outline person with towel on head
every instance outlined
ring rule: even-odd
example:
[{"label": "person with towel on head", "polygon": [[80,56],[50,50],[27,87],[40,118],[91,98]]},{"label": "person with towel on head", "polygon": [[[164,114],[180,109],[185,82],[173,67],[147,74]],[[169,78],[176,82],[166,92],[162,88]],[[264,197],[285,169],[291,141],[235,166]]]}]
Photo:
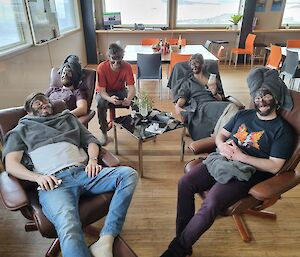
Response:
[{"label": "person with towel on head", "polygon": [[[217,152],[209,155],[207,159],[195,166],[179,180],[178,185],[177,215],[176,222],[176,236],[161,257],[184,257],[192,255],[192,247],[195,243],[213,224],[217,216],[222,214],[227,208],[248,195],[249,189],[258,183],[275,175],[290,157],[294,148],[294,132],[290,125],[281,117],[278,111],[281,107],[288,111],[292,109],[293,105],[292,99],[286,86],[279,76],[277,71],[264,68],[254,68],[248,75],[247,82],[255,109],[241,110],[230,120],[216,136]],[[209,190],[199,210],[195,212],[195,194],[201,194]]]},{"label": "person with towel on head", "polygon": [[71,112],[73,114],[78,117],[82,116],[87,114],[88,110],[87,95],[87,87],[82,82],[82,75],[83,77],[81,65],[79,59],[76,55],[68,55],[61,67],[58,71],[61,77],[61,82],[62,86],[50,87],[44,94],[49,97],[50,100],[62,100],[66,103],[67,107]]}]

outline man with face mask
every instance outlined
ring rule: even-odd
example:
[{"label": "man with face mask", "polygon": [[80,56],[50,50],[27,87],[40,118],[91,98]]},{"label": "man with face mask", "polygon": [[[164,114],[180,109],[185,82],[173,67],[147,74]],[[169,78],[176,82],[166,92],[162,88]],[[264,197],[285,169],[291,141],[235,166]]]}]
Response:
[{"label": "man with face mask", "polygon": [[[204,62],[203,56],[200,54],[193,54],[189,61],[189,67],[191,72],[185,77],[178,81],[178,91],[173,95],[175,104],[175,111],[177,114],[181,114],[191,137],[194,141],[203,138],[208,137],[212,134],[217,132],[216,125],[220,123],[224,124],[238,111],[238,107],[234,104],[227,101],[222,101],[224,97],[221,85],[217,80],[210,82],[209,78],[211,74],[208,69]],[[220,117],[222,117],[222,121],[219,121]]]},{"label": "man with face mask", "polygon": [[[78,119],[67,110],[61,113],[53,114],[52,104],[43,93],[33,93],[26,99],[24,108],[29,114],[21,118],[18,125],[6,135],[3,153],[7,171],[19,179],[36,182],[39,187],[39,200],[44,213],[56,228],[63,256],[68,257],[113,257],[112,250],[114,239],[121,231],[130,202],[136,185],[138,176],[136,171],[126,166],[112,167],[103,167],[97,163],[100,149],[99,142],[78,120]],[[85,243],[77,205],[80,196],[86,194],[99,194],[113,191],[114,193],[104,225],[101,231],[99,240],[88,249]]]},{"label": "man with face mask", "polygon": [[87,96],[87,87],[83,84],[81,80],[83,75],[82,74],[81,64],[79,62],[79,58],[75,55],[69,55],[65,60],[58,72],[60,74],[62,86],[51,87],[44,93],[52,100],[63,100],[66,104],[68,108],[72,113],[78,117],[82,116],[87,114],[88,109]]},{"label": "man with face mask", "polygon": [[[176,236],[161,257],[185,257],[192,254],[192,246],[212,225],[216,217],[233,204],[247,196],[249,189],[256,184],[276,174],[290,156],[294,147],[294,132],[287,122],[282,119],[278,113],[279,106],[289,111],[292,107],[292,100],[285,85],[279,77],[277,71],[270,71],[264,68],[256,68],[250,72],[247,81],[255,108],[253,109],[239,111],[223,128],[216,136],[217,153],[213,153],[204,161],[193,167],[190,172],[184,175],[178,183],[178,194],[176,228]],[[201,193],[209,190],[199,210],[195,212],[194,194]],[[279,92],[286,92],[281,96]],[[243,173],[248,172],[248,177]]]},{"label": "man with face mask", "polygon": [[102,145],[106,145],[108,143],[108,139],[107,134],[108,124],[106,119],[107,115],[108,102],[109,102],[115,105],[130,106],[132,100],[135,95],[134,79],[131,66],[128,62],[123,61],[124,51],[118,44],[114,43],[109,45],[108,56],[108,60],[100,63],[97,68],[98,78],[98,84],[96,87],[96,99],[97,103],[98,119],[100,127],[101,134],[100,141]]}]

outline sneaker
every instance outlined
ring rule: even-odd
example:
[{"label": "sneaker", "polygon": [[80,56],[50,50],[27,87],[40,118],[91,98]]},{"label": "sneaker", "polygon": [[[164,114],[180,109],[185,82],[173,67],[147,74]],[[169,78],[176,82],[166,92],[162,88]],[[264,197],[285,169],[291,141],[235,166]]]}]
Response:
[{"label": "sneaker", "polygon": [[105,146],[110,142],[112,141],[112,138],[108,137],[106,133],[105,135],[102,131],[101,133],[102,135],[100,136],[99,141],[101,145],[101,146]]}]

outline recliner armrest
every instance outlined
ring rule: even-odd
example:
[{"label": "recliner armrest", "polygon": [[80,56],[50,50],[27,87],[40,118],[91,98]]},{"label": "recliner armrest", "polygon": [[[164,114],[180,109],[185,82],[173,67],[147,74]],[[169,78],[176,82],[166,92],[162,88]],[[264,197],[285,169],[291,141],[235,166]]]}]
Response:
[{"label": "recliner armrest", "polygon": [[226,99],[231,102],[235,104],[239,109],[245,109],[245,105],[242,104],[239,100],[232,96],[228,96],[224,99]]},{"label": "recliner armrest", "polygon": [[18,179],[11,175],[9,175],[6,171],[2,171],[0,175],[0,195],[4,205],[6,208],[12,211],[16,211],[28,205],[29,201],[25,192],[23,188]]},{"label": "recliner armrest", "polygon": [[258,184],[254,186],[250,189],[249,194],[259,200],[265,200],[270,199],[274,197],[278,197],[282,194],[294,187],[300,183],[300,174],[294,171],[287,171],[285,172],[279,173],[279,174]]},{"label": "recliner armrest", "polygon": [[109,167],[113,167],[121,165],[120,164],[120,160],[114,155],[110,152],[103,148],[101,148],[101,150],[99,154],[99,160],[101,160],[104,164],[105,165]]},{"label": "recliner armrest", "polygon": [[82,124],[86,127],[88,127],[88,123],[95,115],[95,111],[93,110],[89,110],[87,114],[79,117],[78,118]]},{"label": "recliner armrest", "polygon": [[193,142],[189,145],[189,149],[191,149],[192,150],[194,154],[207,153],[209,153],[215,150],[216,146],[214,137],[208,137],[206,138],[200,139]]}]

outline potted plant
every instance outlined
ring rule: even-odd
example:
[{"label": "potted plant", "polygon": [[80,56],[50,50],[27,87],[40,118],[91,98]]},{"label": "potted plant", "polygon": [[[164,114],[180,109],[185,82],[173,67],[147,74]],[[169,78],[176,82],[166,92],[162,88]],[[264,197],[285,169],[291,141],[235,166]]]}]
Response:
[{"label": "potted plant", "polygon": [[242,19],[243,16],[239,14],[234,14],[236,15],[232,15],[230,20],[229,21],[233,23],[232,27],[233,29],[237,29],[238,22]]},{"label": "potted plant", "polygon": [[141,91],[133,101],[133,106],[136,106],[141,114],[142,113],[148,112],[147,113],[152,110],[153,105],[154,101],[153,100],[146,91]]}]

